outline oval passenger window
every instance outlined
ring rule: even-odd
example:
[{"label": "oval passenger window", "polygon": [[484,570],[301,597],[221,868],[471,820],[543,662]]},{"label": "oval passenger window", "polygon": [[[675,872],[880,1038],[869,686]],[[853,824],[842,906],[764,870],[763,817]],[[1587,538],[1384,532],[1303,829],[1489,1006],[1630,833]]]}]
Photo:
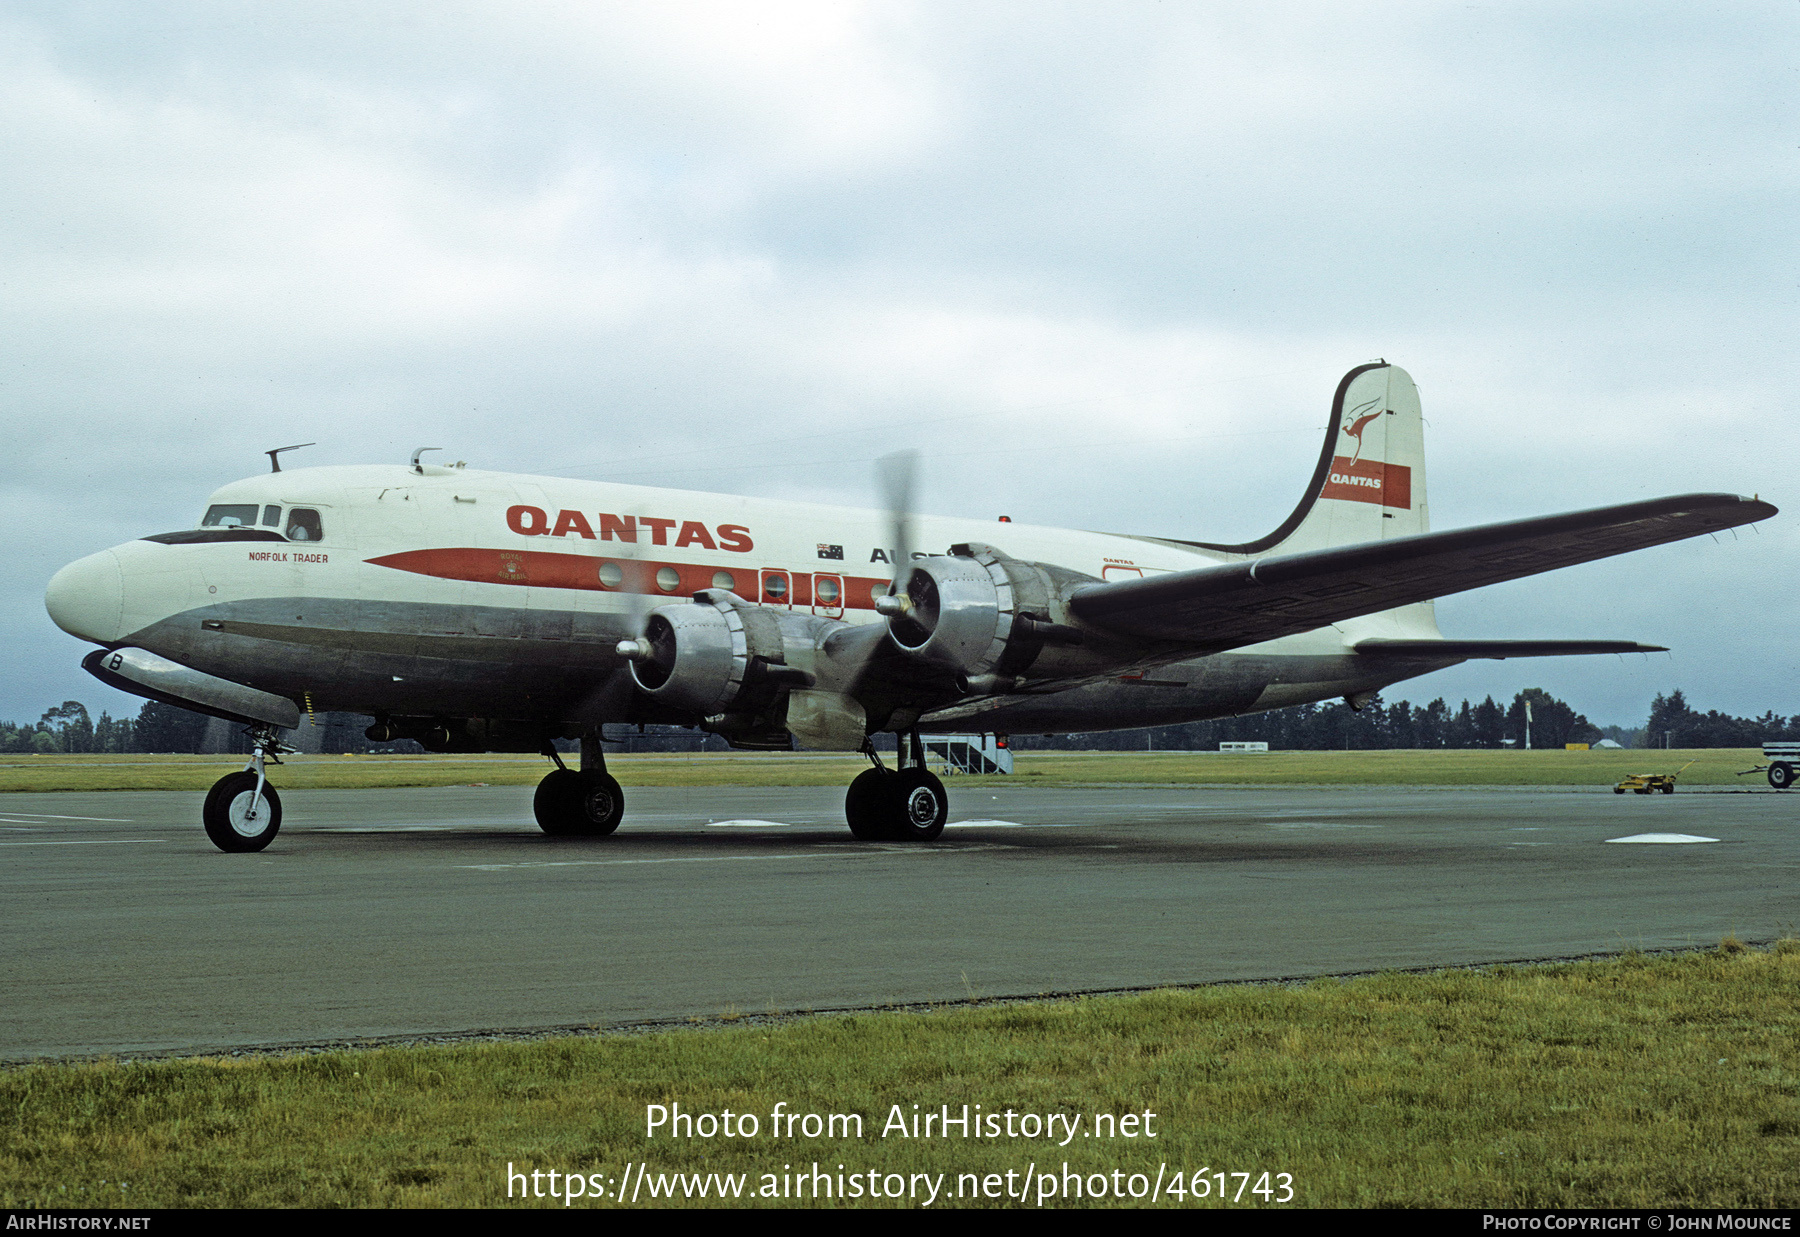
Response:
[{"label": "oval passenger window", "polygon": [[712,587],[731,591],[735,591],[735,580],[733,575],[726,571],[717,571],[712,577]]},{"label": "oval passenger window", "polygon": [[609,588],[617,588],[623,580],[623,572],[620,566],[616,563],[608,561],[601,564],[598,569],[598,578],[601,584]]},{"label": "oval passenger window", "polygon": [[659,569],[656,574],[656,583],[664,592],[674,592],[681,584],[680,574],[675,568],[666,566]]},{"label": "oval passenger window", "polygon": [[764,582],[764,590],[765,598],[778,601],[784,599],[788,592],[788,581],[784,575],[772,574],[767,577]]},{"label": "oval passenger window", "polygon": [[825,577],[821,577],[815,580],[815,595],[819,603],[828,606],[835,606],[840,596],[840,589],[838,584],[835,580]]}]

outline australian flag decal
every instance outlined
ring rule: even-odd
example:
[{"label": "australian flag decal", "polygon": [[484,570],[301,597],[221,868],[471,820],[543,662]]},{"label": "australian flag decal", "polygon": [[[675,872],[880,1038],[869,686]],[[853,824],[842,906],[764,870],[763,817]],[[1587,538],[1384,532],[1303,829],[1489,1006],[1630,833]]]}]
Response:
[{"label": "australian flag decal", "polygon": [[842,545],[831,545],[820,543],[817,548],[818,559],[841,560],[845,557]]}]

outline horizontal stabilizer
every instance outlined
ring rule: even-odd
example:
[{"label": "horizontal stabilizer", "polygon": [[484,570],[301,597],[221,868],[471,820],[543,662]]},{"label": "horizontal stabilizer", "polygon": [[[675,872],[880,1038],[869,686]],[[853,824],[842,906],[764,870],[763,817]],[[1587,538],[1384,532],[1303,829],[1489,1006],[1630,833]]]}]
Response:
[{"label": "horizontal stabilizer", "polygon": [[1447,659],[1498,659],[1571,655],[1666,652],[1668,648],[1627,641],[1590,640],[1470,640],[1373,638],[1360,641],[1354,647],[1358,654],[1408,659],[1434,660]]},{"label": "horizontal stabilizer", "polygon": [[1778,512],[1772,504],[1729,494],[1689,494],[1575,512],[1262,558],[1081,587],[1070,598],[1070,608],[1081,620],[1123,636],[1169,642],[1199,653],[1219,652],[1318,628],[1343,620],[1761,520]]}]

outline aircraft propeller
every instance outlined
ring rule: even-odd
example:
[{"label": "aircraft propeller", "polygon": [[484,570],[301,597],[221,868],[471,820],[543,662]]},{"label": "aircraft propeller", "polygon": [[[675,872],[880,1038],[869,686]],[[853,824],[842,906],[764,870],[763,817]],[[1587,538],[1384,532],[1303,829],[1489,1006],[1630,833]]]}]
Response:
[{"label": "aircraft propeller", "polygon": [[906,634],[918,640],[930,634],[936,609],[930,577],[915,577],[912,510],[919,456],[917,450],[905,450],[882,457],[877,463],[877,475],[888,513],[894,554],[893,575],[887,595],[876,600],[875,609],[888,619],[890,627],[899,626],[913,629]]}]

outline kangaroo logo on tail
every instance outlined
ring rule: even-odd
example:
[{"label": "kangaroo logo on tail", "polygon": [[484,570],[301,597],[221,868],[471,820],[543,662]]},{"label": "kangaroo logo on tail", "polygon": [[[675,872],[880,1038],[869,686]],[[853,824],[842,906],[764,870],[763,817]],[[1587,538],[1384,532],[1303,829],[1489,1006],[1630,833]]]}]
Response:
[{"label": "kangaroo logo on tail", "polygon": [[1355,439],[1357,444],[1351,463],[1358,461],[1363,445],[1362,435],[1368,423],[1381,415],[1384,410],[1379,406],[1385,401],[1379,397],[1358,405],[1347,413],[1345,421],[1341,427],[1342,433]]}]

